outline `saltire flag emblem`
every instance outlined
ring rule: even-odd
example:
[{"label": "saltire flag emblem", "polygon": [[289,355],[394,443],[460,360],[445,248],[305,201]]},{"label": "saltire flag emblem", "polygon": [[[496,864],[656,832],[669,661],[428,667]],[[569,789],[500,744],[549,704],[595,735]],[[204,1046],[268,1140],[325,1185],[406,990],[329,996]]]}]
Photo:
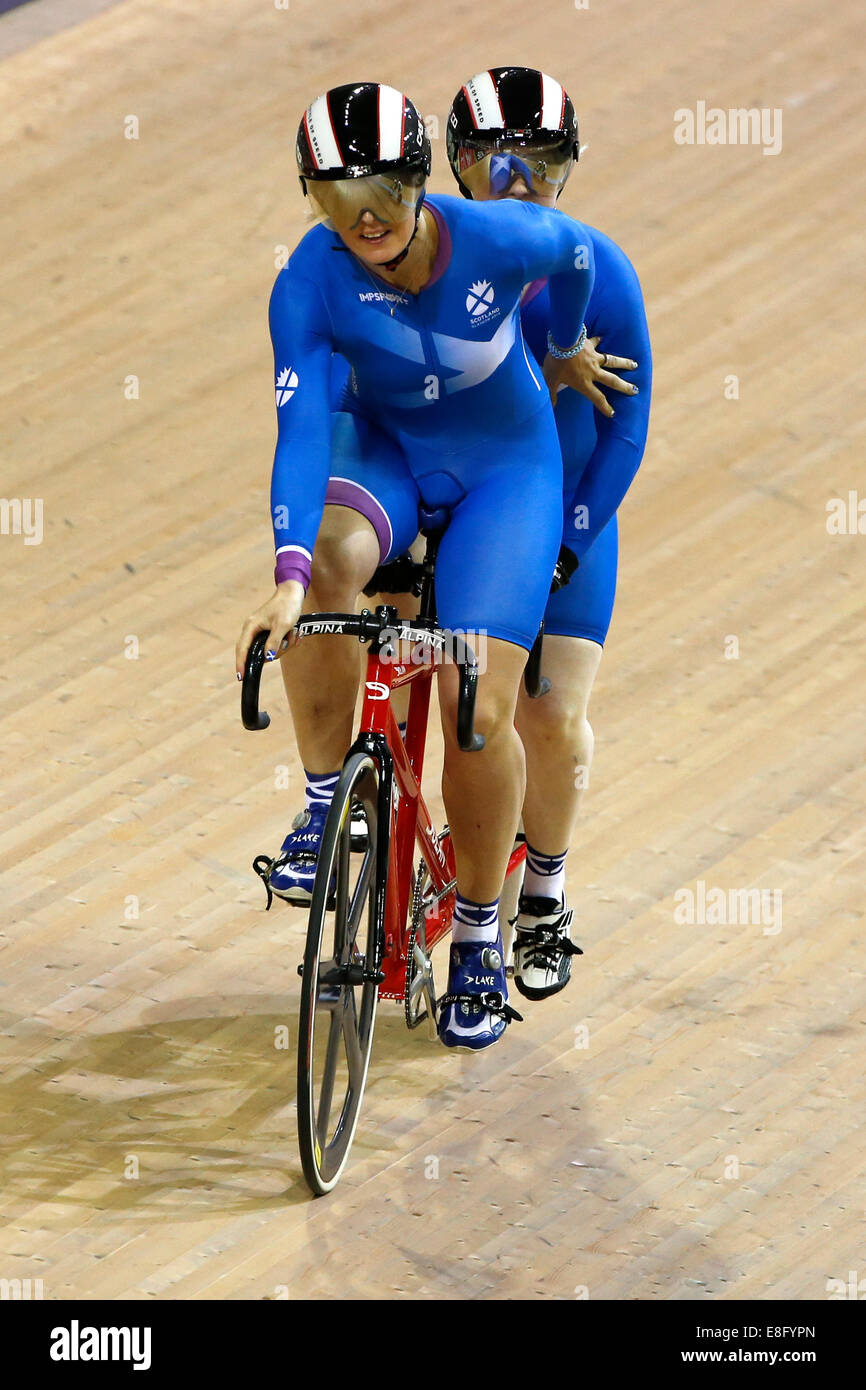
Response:
[{"label": "saltire flag emblem", "polygon": [[298,374],[292,368],[283,368],[277,376],[275,386],[275,397],[277,409],[289,401],[294,394],[299,384]]},{"label": "saltire flag emblem", "polygon": [[502,153],[491,156],[490,175],[490,192],[494,195],[504,192],[516,177],[520,176],[524,178],[528,188],[532,189],[532,174],[527,164],[514,154]]},{"label": "saltire flag emblem", "polygon": [[474,282],[471,286],[466,299],[466,307],[472,316],[477,317],[487,312],[493,304],[494,296],[494,291],[492,286],[487,280]]}]

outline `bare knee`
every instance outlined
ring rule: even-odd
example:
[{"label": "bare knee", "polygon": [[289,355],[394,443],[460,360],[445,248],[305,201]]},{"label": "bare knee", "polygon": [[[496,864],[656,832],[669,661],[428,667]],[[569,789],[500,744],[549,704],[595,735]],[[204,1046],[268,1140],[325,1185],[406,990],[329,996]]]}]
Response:
[{"label": "bare knee", "polygon": [[367,536],[334,536],[323,534],[318,539],[314,551],[310,592],[318,604],[326,607],[351,606],[364,585],[369,581],[379,559],[373,554]]},{"label": "bare knee", "polygon": [[482,681],[476,702],[476,725],[488,738],[513,728],[515,713],[517,691],[497,682],[486,686]]},{"label": "bare knee", "polygon": [[589,728],[586,704],[581,700],[568,699],[568,692],[563,692],[554,687],[547,694],[532,702],[527,712],[532,723],[542,737],[549,738],[555,741],[567,740]]},{"label": "bare knee", "polygon": [[536,701],[522,703],[518,727],[539,751],[558,751],[565,755],[573,754],[579,763],[589,763],[592,758],[594,743],[593,729],[588,719],[585,701],[566,698],[568,693],[561,693],[555,687]]}]

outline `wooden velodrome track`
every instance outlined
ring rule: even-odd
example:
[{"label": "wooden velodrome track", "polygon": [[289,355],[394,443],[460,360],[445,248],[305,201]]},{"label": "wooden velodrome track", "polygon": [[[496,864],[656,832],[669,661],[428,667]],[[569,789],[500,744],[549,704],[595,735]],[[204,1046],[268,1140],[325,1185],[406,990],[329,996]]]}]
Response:
[{"label": "wooden velodrome track", "polygon": [[[625,1299],[826,1298],[827,1279],[866,1274],[863,1147],[864,611],[866,536],[828,534],[826,502],[862,485],[862,266],[866,97],[857,0],[816,9],[810,0],[558,4],[292,0],[288,12],[257,0],[127,0],[30,43],[16,37],[41,5],[0,20],[2,144],[0,293],[3,497],[44,499],[43,543],[1,535],[4,630],[0,717],[3,757],[2,1085],[0,1278],[42,1278],[45,1298],[364,1298]],[[278,905],[269,915],[249,861],[283,837],[301,797],[291,730],[276,675],[265,681],[273,727],[255,738],[241,730],[231,651],[241,618],[267,594],[273,569],[266,497],[275,421],[266,311],[277,251],[305,229],[291,158],[296,119],[313,93],[358,76],[402,85],[441,125],[456,86],[478,68],[513,60],[547,68],[573,91],[588,149],[564,205],[623,244],[643,278],[657,362],[653,429],[644,467],[622,511],[621,593],[592,708],[598,753],[569,872],[585,953],[572,984],[483,1056],[448,1055],[383,1005],[359,1138],[341,1186],[325,1201],[309,1200],[297,1163],[293,1052],[274,1048],[275,1028],[296,1025],[303,915]],[[783,109],[783,150],[675,144],[673,112],[698,103]],[[677,892],[708,886],[782,892],[782,926],[680,923]],[[433,189],[451,191],[442,138],[435,140]],[[291,766],[291,789],[274,789],[281,764]],[[139,140],[123,138],[128,115],[140,119]],[[428,779],[435,805],[436,739]]]}]

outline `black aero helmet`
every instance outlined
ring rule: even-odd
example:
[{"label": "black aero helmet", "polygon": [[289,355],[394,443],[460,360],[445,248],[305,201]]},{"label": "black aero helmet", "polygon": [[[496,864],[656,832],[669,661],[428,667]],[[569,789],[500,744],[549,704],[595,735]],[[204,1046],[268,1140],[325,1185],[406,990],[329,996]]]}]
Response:
[{"label": "black aero helmet", "polygon": [[453,101],[447,123],[446,146],[449,162],[464,196],[473,197],[461,175],[481,153],[505,145],[543,145],[556,152],[563,164],[578,160],[579,152],[578,122],[572,101],[559,82],[539,70],[525,67],[510,66],[493,68],[475,75],[460,90]]},{"label": "black aero helmet", "polygon": [[296,147],[297,161],[302,184],[306,193],[305,180],[330,180],[366,177],[393,172],[398,173],[408,182],[423,183],[431,171],[431,149],[429,137],[416,107],[404,94],[387,85],[355,82],[333,88],[312,102],[300,121]]}]

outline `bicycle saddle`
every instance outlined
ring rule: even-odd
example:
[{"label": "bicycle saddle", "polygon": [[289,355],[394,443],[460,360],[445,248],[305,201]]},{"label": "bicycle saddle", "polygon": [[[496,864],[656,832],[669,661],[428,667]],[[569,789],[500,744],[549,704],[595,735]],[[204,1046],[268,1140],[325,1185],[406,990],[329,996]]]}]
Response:
[{"label": "bicycle saddle", "polygon": [[419,503],[418,513],[420,533],[425,536],[441,534],[445,531],[450,520],[451,512],[448,506],[428,507],[423,503]]}]

